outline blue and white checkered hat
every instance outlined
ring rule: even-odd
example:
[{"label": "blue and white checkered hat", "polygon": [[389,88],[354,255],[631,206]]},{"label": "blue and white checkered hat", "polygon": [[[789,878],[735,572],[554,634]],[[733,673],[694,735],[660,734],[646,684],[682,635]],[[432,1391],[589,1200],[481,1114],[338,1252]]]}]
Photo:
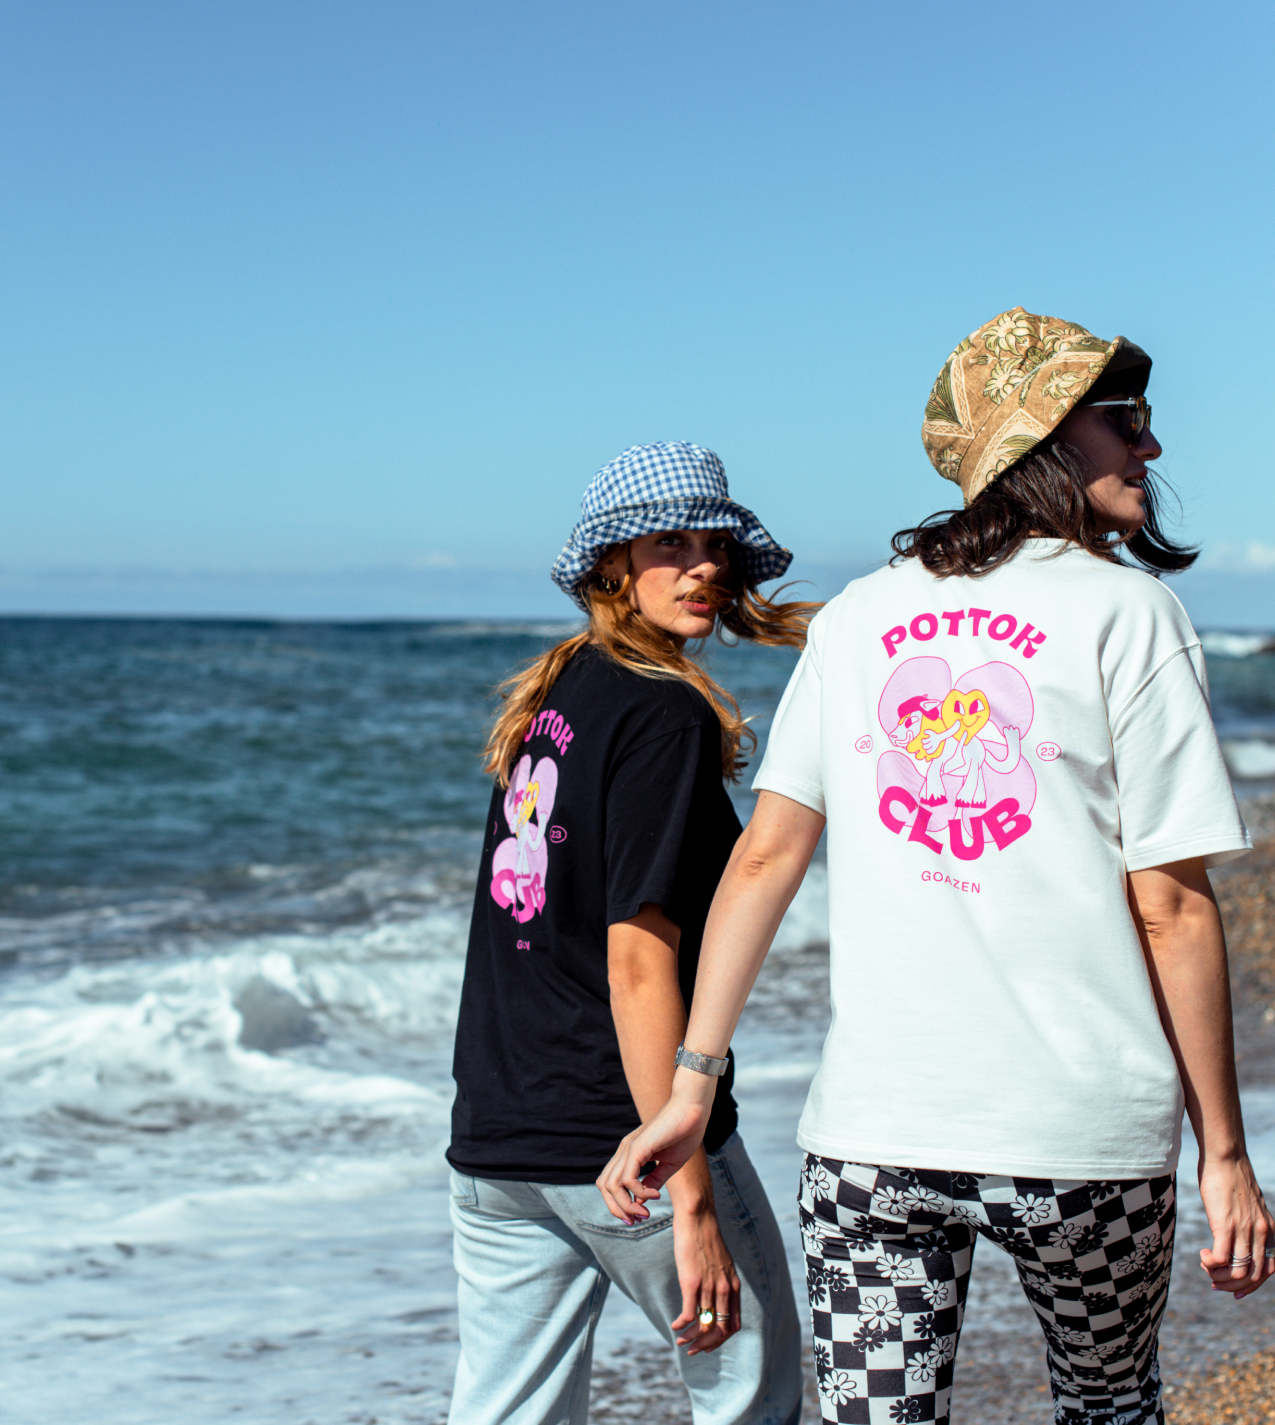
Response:
[{"label": "blue and white checkered hat", "polygon": [[551,570],[551,578],[587,613],[588,606],[582,591],[583,581],[607,548],[640,535],[679,529],[724,529],[733,533],[746,579],[754,585],[783,575],[792,560],[792,553],[778,544],[748,509],[730,499],[723,463],[713,451],[684,441],[630,447],[599,471],[582,498],[581,518]]}]

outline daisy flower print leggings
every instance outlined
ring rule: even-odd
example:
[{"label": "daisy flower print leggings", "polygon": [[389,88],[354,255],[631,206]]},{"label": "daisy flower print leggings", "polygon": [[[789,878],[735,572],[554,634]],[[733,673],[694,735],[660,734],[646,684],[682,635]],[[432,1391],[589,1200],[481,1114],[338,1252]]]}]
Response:
[{"label": "daisy flower print leggings", "polygon": [[1070,1181],[967,1174],[844,1162],[808,1155],[803,1170],[799,1202],[823,1421],[863,1424],[949,1421],[954,1364],[976,1238],[983,1237],[1011,1254],[1045,1337],[1058,1425],[1163,1425],[1156,1340],[1168,1293],[1175,1215],[1174,1177],[1124,1181]]}]

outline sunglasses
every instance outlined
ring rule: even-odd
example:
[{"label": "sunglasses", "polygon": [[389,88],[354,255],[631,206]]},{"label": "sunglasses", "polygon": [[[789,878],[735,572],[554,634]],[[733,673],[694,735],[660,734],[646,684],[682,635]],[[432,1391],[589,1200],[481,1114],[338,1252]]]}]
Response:
[{"label": "sunglasses", "polygon": [[1151,417],[1151,407],[1142,395],[1134,398],[1087,403],[1096,408],[1108,407],[1125,408],[1121,417],[1119,427],[1122,438],[1131,446],[1135,445],[1150,423]]}]

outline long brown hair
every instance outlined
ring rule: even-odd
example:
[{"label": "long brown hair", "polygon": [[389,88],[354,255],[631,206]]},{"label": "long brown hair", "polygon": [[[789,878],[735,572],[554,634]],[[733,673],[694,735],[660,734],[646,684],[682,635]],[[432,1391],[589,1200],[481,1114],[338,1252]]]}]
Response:
[{"label": "long brown hair", "polygon": [[964,509],[939,511],[916,527],[897,532],[890,543],[896,560],[918,557],[926,569],[941,578],[957,575],[979,578],[1011,559],[1029,537],[1057,538],[1079,545],[1092,555],[1114,563],[1132,563],[1156,575],[1187,569],[1198,558],[1198,549],[1175,543],[1162,530],[1160,508],[1163,493],[1153,472],[1147,470],[1144,480],[1146,519],[1141,528],[1111,538],[1099,530],[1085,488],[1091,473],[1085,455],[1077,448],[1051,435],[1005,470]]},{"label": "long brown hair", "polygon": [[[615,591],[609,592],[595,574],[590,574],[583,592],[589,607],[589,625],[580,633],[559,643],[498,686],[503,705],[490,732],[484,754],[484,771],[495,776],[502,787],[508,785],[509,773],[527,729],[559,675],[580,649],[591,644],[622,666],[645,677],[683,680],[703,695],[721,723],[722,775],[735,781],[746,764],[740,748],[755,749],[756,737],[747,725],[734,698],[675,643],[674,638],[642,615],[628,597],[632,581],[631,566]],[[717,631],[766,646],[804,647],[808,623],[822,604],[802,601],[776,602],[784,587],[768,598],[736,573],[733,564],[728,583],[704,585],[705,598],[717,611]]]}]

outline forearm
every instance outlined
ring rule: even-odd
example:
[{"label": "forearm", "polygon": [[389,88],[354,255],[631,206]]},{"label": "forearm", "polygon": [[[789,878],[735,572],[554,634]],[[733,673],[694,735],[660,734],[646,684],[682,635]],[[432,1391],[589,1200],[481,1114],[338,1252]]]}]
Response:
[{"label": "forearm", "polygon": [[[718,887],[706,924],[686,1037],[688,1049],[718,1057],[726,1053],[744,1006],[785,913],[803,879],[825,821],[817,813],[775,793],[762,793],[754,816],[738,840]],[[693,1071],[678,1070],[679,1079]]]},{"label": "forearm", "polygon": [[1225,945],[1221,918],[1200,857],[1129,874],[1129,902],[1142,942],[1164,1029],[1177,1061],[1187,1108],[1200,1149],[1199,1188],[1214,1241],[1200,1252],[1200,1262],[1216,1290],[1231,1292],[1237,1301],[1259,1288],[1275,1268],[1266,1253],[1275,1237],[1275,1226],[1246,1153],[1234,1063],[1232,1019]]},{"label": "forearm", "polygon": [[[645,907],[637,918],[608,928],[612,1013],[626,1078],[639,1116],[644,1122],[654,1116],[670,1096],[676,1050],[686,1031],[686,1012],[677,975],[677,946],[679,931],[656,907]],[[701,1147],[668,1185],[674,1211],[694,1211],[712,1203],[711,1185],[706,1157]]]},{"label": "forearm", "polygon": [[1150,873],[1136,873],[1130,877],[1130,897],[1141,936],[1163,1026],[1178,1065],[1189,1118],[1205,1160],[1224,1161],[1242,1157],[1245,1147],[1234,1059],[1232,1015],[1226,948],[1220,915],[1202,866],[1180,862],[1184,870],[1149,887],[1145,879]]},{"label": "forearm", "polygon": [[1173,935],[1150,939],[1163,1023],[1179,1066],[1189,1118],[1202,1151],[1210,1158],[1231,1158],[1244,1152],[1243,1132],[1235,1070],[1232,1019],[1226,956],[1220,921],[1215,925],[1186,923]]},{"label": "forearm", "polygon": [[[687,1024],[677,971],[677,954],[681,931],[655,905],[644,905],[637,917],[608,927],[608,972],[612,1013],[626,1076],[639,1115],[644,1121],[656,1115],[670,1096],[675,1051]],[[719,1228],[706,1154],[699,1144],[667,1184],[673,1212],[674,1253],[682,1296],[682,1312],[672,1324],[678,1344],[689,1346],[691,1354],[714,1350],[739,1327],[739,1282]],[[635,1209],[633,1218],[620,1214],[627,1222],[648,1214],[645,1209]]]},{"label": "forearm", "polygon": [[[822,831],[825,818],[805,806],[775,793],[762,792],[748,828],[741,837],[719,886],[708,920],[697,970],[695,995],[685,1040],[689,1049],[717,1057],[725,1056],[742,1007],[783,915],[801,881]],[[680,1067],[674,1072],[671,1095],[657,1114],[625,1138],[597,1181],[614,1217],[629,1224],[650,1216],[645,1202],[657,1197],[661,1186],[672,1183],[702,1142],[717,1085],[717,1078]]]}]

